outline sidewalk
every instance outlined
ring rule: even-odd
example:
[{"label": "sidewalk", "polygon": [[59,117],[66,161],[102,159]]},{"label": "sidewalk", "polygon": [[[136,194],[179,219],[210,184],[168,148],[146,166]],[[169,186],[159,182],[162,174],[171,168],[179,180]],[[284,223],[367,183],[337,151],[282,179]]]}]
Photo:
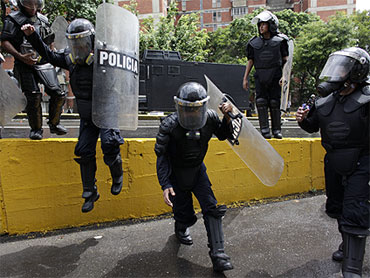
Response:
[{"label": "sidewalk", "polygon": [[[338,247],[340,240],[336,222],[324,214],[325,195],[318,196],[263,205],[233,209],[229,209],[224,219],[225,244],[226,252],[232,259],[234,270],[219,274],[213,272],[206,245],[206,232],[200,214],[198,221],[191,229],[194,244],[190,246],[179,245],[173,234],[174,224],[172,218],[163,219],[128,225],[113,226],[23,240],[2,237],[0,247],[0,277],[205,277],[234,277],[257,278],[277,277],[282,278],[340,278],[340,264],[331,261],[331,254]],[[370,278],[370,241],[368,241],[364,265],[364,278]]]}]

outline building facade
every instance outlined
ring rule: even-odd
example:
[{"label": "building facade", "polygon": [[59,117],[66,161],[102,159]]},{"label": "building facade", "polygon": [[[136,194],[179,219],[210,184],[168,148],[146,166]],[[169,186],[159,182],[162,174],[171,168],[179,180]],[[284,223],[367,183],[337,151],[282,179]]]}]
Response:
[{"label": "building facade", "polygon": [[[160,16],[166,15],[166,8],[170,1],[177,1],[180,14],[184,14],[196,12],[200,14],[200,27],[208,30],[213,31],[221,27],[227,26],[233,19],[242,17],[246,14],[250,13],[259,8],[264,7],[271,11],[280,11],[286,9],[290,9],[296,12],[307,12],[316,14],[326,21],[329,16],[333,15],[337,12],[344,12],[351,15],[355,10],[356,0],[137,0],[140,19],[150,16],[157,20]],[[120,5],[127,4],[131,1],[127,0],[115,2]]]}]

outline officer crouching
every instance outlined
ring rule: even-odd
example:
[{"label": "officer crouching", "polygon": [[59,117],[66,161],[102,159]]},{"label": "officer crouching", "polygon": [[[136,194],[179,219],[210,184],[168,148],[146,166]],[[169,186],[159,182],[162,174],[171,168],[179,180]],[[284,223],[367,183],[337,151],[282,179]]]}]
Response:
[{"label": "officer crouching", "polygon": [[225,103],[220,106],[225,117],[221,122],[216,112],[207,108],[208,96],[203,86],[193,81],[182,85],[179,89],[175,100],[177,112],[173,113],[162,120],[156,140],[155,149],[157,157],[157,174],[159,182],[162,187],[164,200],[166,204],[172,207],[175,220],[175,234],[180,243],[187,245],[193,244],[189,229],[197,220],[193,207],[192,192],[198,200],[201,207],[208,238],[209,254],[212,261],[214,270],[220,272],[233,269],[230,259],[224,252],[224,237],[222,227],[222,219],[226,211],[226,206],[218,206],[206,171],[206,167],[203,161],[208,148],[208,143],[214,133],[220,141],[232,137],[232,127],[230,119],[227,113],[232,111],[231,105]]}]

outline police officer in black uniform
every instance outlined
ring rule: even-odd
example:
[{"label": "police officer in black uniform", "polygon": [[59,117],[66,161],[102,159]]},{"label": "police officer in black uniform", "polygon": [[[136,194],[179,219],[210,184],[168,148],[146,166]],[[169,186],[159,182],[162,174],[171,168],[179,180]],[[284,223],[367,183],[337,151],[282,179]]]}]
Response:
[{"label": "police officer in black uniform", "polygon": [[367,79],[369,74],[370,58],[369,54],[361,48],[353,47],[334,52],[330,55],[320,76],[325,81],[319,85],[319,91],[324,97],[317,100],[311,109],[299,108],[296,114],[296,118],[301,128],[310,133],[320,131],[322,139],[322,145],[327,152],[324,160],[327,201],[326,206],[326,212],[329,216],[338,219],[339,230],[342,235],[343,241],[339,249],[333,255],[333,259],[342,261],[342,271],[344,278],[362,277],[362,267],[366,243],[366,238],[370,233],[370,206],[369,199],[370,195],[369,178],[369,137],[370,83]]},{"label": "police officer in black uniform", "polygon": [[159,132],[156,138],[155,151],[157,155],[157,177],[162,188],[165,203],[173,208],[175,223],[175,233],[177,238],[182,244],[191,245],[193,242],[189,232],[189,227],[195,224],[197,220],[193,207],[192,192],[197,198],[201,206],[204,222],[207,232],[210,251],[209,252],[215,271],[225,271],[233,268],[229,257],[224,252],[222,224],[222,218],[226,211],[226,206],[217,206],[217,201],[212,190],[203,160],[208,148],[208,143],[214,133],[220,141],[232,137],[232,126],[227,112],[231,112],[231,107],[228,103],[221,106],[222,112],[226,115],[221,123],[216,112],[207,108],[208,96],[203,86],[194,82],[189,82],[182,85],[179,89],[177,95],[174,99],[176,104],[176,112],[163,119],[159,128]]},{"label": "police officer in black uniform", "polygon": [[75,19],[69,25],[66,32],[66,35],[69,47],[62,53],[56,53],[50,50],[42,41],[38,34],[31,25],[26,25],[21,28],[27,36],[27,39],[38,52],[49,62],[58,67],[69,70],[70,76],[70,83],[75,96],[80,117],[80,130],[78,142],[75,148],[75,155],[80,157],[75,159],[80,166],[83,189],[82,197],[85,201],[82,207],[82,212],[88,212],[92,210],[94,206],[94,202],[98,200],[99,196],[95,182],[96,162],[96,146],[99,134],[101,138],[101,145],[104,156],[104,162],[109,166],[112,178],[111,194],[117,195],[121,192],[123,180],[122,160],[120,153],[120,145],[124,143],[124,139],[122,138],[118,129],[99,129],[92,121],[92,101],[93,79],[93,60],[94,38],[95,31],[92,23],[85,19]]},{"label": "police officer in black uniform", "polygon": [[282,139],[281,128],[280,100],[281,96],[281,88],[282,68],[289,55],[288,48],[288,38],[285,34],[278,33],[278,18],[269,11],[264,11],[252,20],[252,23],[257,23],[259,35],[252,38],[247,45],[247,53],[248,61],[243,80],[243,89],[248,90],[249,85],[248,77],[253,66],[256,68],[255,78],[256,94],[256,103],[258,114],[261,133],[266,139],[271,139],[268,117],[268,107],[270,111],[272,131],[274,138]]},{"label": "police officer in black uniform", "polygon": [[57,79],[54,67],[39,58],[25,38],[20,26],[27,24],[32,24],[40,35],[44,42],[49,46],[53,41],[55,36],[50,27],[47,18],[38,12],[43,8],[43,0],[18,0],[18,5],[19,11],[10,13],[5,19],[1,36],[2,48],[7,52],[14,56],[15,60],[14,69],[14,73],[19,82],[24,93],[27,99],[27,105],[26,109],[30,127],[31,127],[30,138],[36,140],[42,139],[43,130],[42,127],[42,109],[41,107],[42,95],[39,88],[38,83],[42,83],[45,87],[46,93],[50,96],[49,111],[49,122],[50,132],[59,135],[63,135],[67,133],[67,129],[60,124],[60,117],[65,100],[65,94],[61,89]]}]

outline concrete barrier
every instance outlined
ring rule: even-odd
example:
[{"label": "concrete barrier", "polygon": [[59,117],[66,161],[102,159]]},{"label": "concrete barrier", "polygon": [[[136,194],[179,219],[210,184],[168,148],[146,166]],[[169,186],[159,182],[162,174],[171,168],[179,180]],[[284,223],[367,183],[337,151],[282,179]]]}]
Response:
[{"label": "concrete barrier", "polygon": [[[39,141],[23,139],[1,139],[0,144],[0,234],[22,234],[32,232],[44,232],[58,229],[126,219],[151,217],[170,212],[170,208],[164,204],[161,190],[156,177],[156,156],[153,152],[155,139],[127,139],[121,150],[124,172],[124,185],[122,193],[116,197],[110,194],[111,180],[108,167],[104,164],[99,141],[97,149],[97,185],[101,196],[92,212],[85,214],[81,213],[81,206],[83,202],[79,166],[74,161],[74,149],[77,139],[46,139]],[[272,187],[264,186],[231,149],[227,143],[212,139],[205,161],[215,194],[219,202],[227,205],[254,200],[277,197],[324,188],[323,158],[324,151],[320,144],[320,139],[298,139],[268,140],[284,159],[285,163],[283,173],[278,183]],[[200,204],[195,202],[198,209]]]}]

